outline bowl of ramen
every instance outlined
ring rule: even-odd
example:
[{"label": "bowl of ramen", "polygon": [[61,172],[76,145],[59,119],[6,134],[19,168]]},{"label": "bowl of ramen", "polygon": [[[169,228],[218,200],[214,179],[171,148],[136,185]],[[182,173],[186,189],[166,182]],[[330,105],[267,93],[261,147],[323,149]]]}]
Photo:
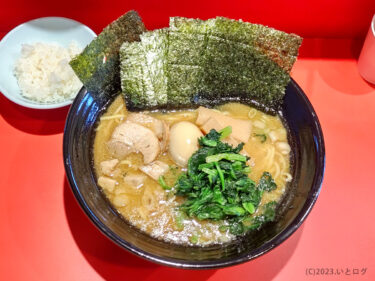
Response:
[{"label": "bowl of ramen", "polygon": [[[83,53],[71,62],[72,67],[85,86],[79,92],[70,109],[64,133],[64,161],[67,177],[75,196],[85,213],[104,234],[121,247],[139,256],[160,264],[191,269],[224,267],[248,261],[265,253],[283,242],[302,224],[318,197],[324,173],[325,155],[323,135],[314,109],[301,89],[289,74],[301,42],[298,36],[279,33],[257,25],[221,18],[206,21],[178,18],[171,18],[170,28],[147,32],[135,12],[129,12],[106,28]],[[263,49],[271,50],[266,34],[280,38],[284,51],[273,45],[272,56]],[[257,41],[256,48],[249,43],[237,42],[245,35]],[[122,34],[122,42],[105,39],[116,38],[116,32]],[[121,24],[130,25],[126,33],[119,31]],[[87,67],[87,61],[99,61]],[[244,29],[240,38],[238,31]],[[188,43],[194,39],[196,45]],[[91,57],[94,48],[96,56]]]}]

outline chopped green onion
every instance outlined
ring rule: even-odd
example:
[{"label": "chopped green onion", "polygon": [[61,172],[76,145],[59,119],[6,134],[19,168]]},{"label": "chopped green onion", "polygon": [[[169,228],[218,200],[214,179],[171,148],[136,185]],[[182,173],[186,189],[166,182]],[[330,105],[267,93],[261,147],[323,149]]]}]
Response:
[{"label": "chopped green onion", "polygon": [[221,133],[220,140],[224,139],[229,136],[232,132],[232,127],[230,126],[228,126],[219,131],[220,135]]},{"label": "chopped green onion", "polygon": [[221,225],[219,228],[220,233],[221,232],[224,232],[228,230],[229,226],[227,225]]},{"label": "chopped green onion", "polygon": [[159,183],[164,190],[169,190],[172,188],[167,185],[163,176],[160,176],[158,180]]},{"label": "chopped green onion", "polygon": [[186,219],[186,215],[183,212],[179,211],[176,217],[176,225],[178,229],[179,230],[183,230],[184,228],[184,220]]},{"label": "chopped green onion", "polygon": [[192,235],[189,239],[192,244],[194,244],[198,243],[198,236],[196,235]]},{"label": "chopped green onion", "polygon": [[262,143],[263,143],[267,140],[267,136],[264,134],[254,134],[254,136],[259,137],[261,142]]}]

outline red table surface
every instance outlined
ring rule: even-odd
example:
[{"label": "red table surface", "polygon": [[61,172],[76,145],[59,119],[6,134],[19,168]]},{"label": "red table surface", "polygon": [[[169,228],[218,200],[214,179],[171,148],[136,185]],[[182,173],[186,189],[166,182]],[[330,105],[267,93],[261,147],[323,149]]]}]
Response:
[{"label": "red table surface", "polygon": [[[192,271],[170,268],[154,264],[139,258],[118,247],[101,234],[91,223],[81,210],[71,192],[65,176],[62,157],[62,134],[68,108],[46,111],[39,111],[23,108],[0,96],[0,280],[197,280],[375,280],[375,225],[372,220],[375,209],[374,159],[375,155],[375,86],[365,82],[358,74],[356,61],[362,40],[334,40],[306,39],[301,50],[301,55],[292,72],[292,76],[306,93],[314,107],[321,122],[326,144],[326,171],[321,193],[316,204],[304,224],[285,242],[270,252],[252,261],[233,267],[215,270]],[[320,273],[320,269],[329,275],[310,275]]]}]

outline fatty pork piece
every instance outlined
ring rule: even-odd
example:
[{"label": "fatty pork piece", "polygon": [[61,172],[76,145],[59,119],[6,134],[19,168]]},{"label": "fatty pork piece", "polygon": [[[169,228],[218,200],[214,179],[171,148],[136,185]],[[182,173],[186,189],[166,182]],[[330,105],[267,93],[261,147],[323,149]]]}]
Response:
[{"label": "fatty pork piece", "polygon": [[134,189],[138,189],[142,187],[144,184],[146,177],[145,175],[138,173],[137,174],[133,173],[129,173],[124,176],[124,182],[128,185]]},{"label": "fatty pork piece", "polygon": [[100,163],[100,167],[103,174],[109,176],[113,176],[113,173],[115,168],[119,161],[118,159],[114,159],[110,160],[103,161]]},{"label": "fatty pork piece", "polygon": [[144,163],[148,164],[155,160],[160,152],[160,144],[156,136],[153,131],[143,126],[129,121],[125,121],[125,122],[116,127],[112,135],[112,138],[108,141],[107,145],[110,152],[117,158],[122,158],[133,152],[139,153],[138,152],[142,153]]},{"label": "fatty pork piece", "polygon": [[163,122],[160,120],[146,114],[140,113],[129,113],[127,117],[127,121],[133,122],[148,128],[152,130],[158,138],[159,139],[161,139],[163,134]]},{"label": "fatty pork piece", "polygon": [[129,113],[126,120],[143,126],[152,130],[155,134],[158,139],[159,138],[161,151],[165,151],[167,144],[169,136],[169,127],[166,122],[153,117],[146,114],[140,113]]},{"label": "fatty pork piece", "polygon": [[157,181],[161,175],[162,176],[165,172],[167,172],[169,168],[168,164],[165,163],[161,161],[153,161],[155,162],[148,164],[150,165],[145,165],[140,167],[140,170],[152,178]]},{"label": "fatty pork piece", "polygon": [[238,119],[224,115],[223,113],[218,112],[214,110],[203,107],[199,107],[197,111],[198,111],[198,115],[196,123],[206,134],[212,129],[219,131],[224,128],[228,126],[232,126],[232,132],[230,136],[231,137],[240,142],[246,143],[250,137],[252,125],[250,120],[246,120]]},{"label": "fatty pork piece", "polygon": [[105,190],[110,191],[108,192],[113,192],[114,189],[116,185],[116,181],[115,180],[104,176],[100,176],[98,179],[98,185],[104,189]]}]

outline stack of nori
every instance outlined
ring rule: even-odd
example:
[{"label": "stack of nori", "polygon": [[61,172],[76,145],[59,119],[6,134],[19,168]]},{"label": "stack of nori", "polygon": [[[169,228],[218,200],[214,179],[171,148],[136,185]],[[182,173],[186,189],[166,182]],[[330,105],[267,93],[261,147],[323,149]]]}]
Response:
[{"label": "stack of nori", "polygon": [[119,57],[119,50],[121,45],[125,42],[139,41],[139,35],[146,30],[142,21],[137,12],[130,11],[119,18],[104,29],[97,38],[92,41],[84,50],[83,52],[72,60],[70,64],[73,69],[86,88],[90,91],[94,91],[100,93],[112,94],[121,91],[120,80]]},{"label": "stack of nori", "polygon": [[286,86],[290,80],[289,72],[296,58],[302,39],[296,35],[289,34],[259,25],[223,18],[212,19],[205,21],[195,19],[177,18],[171,18],[170,28],[146,33],[140,37],[142,42],[124,43],[120,51],[121,65],[122,87],[130,110],[137,109],[170,108],[189,107],[193,99],[198,95],[209,101],[222,100],[228,97],[237,97],[242,100],[254,100],[270,108],[276,108],[280,105],[285,92]]}]

